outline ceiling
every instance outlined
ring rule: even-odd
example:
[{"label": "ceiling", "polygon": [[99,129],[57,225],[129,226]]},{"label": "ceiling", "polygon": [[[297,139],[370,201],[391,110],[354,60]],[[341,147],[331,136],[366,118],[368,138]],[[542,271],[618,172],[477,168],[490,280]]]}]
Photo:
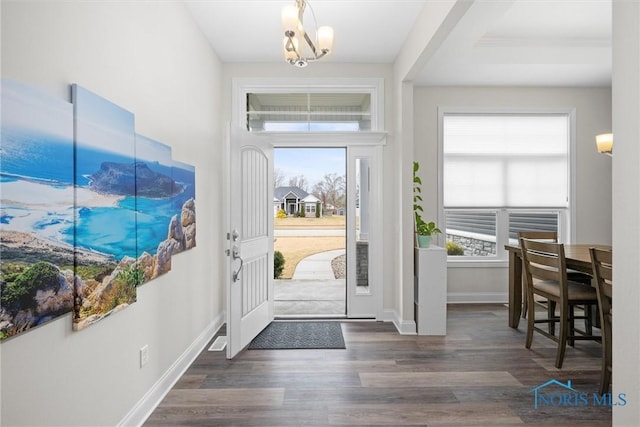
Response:
[{"label": "ceiling", "polygon": [[[413,79],[417,85],[455,86],[460,85],[558,86],[611,86],[611,0],[477,0],[467,2],[470,7],[449,31]],[[320,61],[330,63],[393,63],[426,3],[440,0],[309,0],[319,25],[330,25],[336,30],[333,51]],[[293,4],[294,0],[185,0],[186,4],[222,62],[283,62],[280,11],[283,6]],[[310,16],[305,14],[305,27],[311,26]]]}]

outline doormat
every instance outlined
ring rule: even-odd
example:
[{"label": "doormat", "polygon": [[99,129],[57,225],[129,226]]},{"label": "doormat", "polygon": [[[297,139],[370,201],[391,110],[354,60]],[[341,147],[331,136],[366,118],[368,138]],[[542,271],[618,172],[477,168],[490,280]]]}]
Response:
[{"label": "doormat", "polygon": [[285,321],[283,322],[271,322],[249,345],[247,349],[346,349],[341,327],[340,322],[301,322]]}]

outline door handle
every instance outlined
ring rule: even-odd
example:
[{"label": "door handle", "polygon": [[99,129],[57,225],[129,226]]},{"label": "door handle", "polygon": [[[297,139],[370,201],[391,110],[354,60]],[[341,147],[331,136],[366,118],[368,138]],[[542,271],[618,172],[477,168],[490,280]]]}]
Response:
[{"label": "door handle", "polygon": [[232,257],[234,260],[239,259],[240,261],[240,265],[237,271],[234,271],[233,274],[232,278],[233,282],[235,282],[239,280],[241,271],[242,270],[244,261],[240,255],[239,249],[237,245],[234,245],[233,249],[232,250]]}]

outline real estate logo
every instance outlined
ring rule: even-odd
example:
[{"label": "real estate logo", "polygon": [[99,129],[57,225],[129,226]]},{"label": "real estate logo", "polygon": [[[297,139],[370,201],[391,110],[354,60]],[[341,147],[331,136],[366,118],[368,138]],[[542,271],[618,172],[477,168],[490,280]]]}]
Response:
[{"label": "real estate logo", "polygon": [[619,393],[614,397],[611,392],[606,394],[580,392],[572,387],[571,380],[568,380],[566,384],[554,379],[552,379],[530,390],[534,395],[534,408],[547,407],[575,407],[598,406],[625,406],[627,402],[625,393]]}]

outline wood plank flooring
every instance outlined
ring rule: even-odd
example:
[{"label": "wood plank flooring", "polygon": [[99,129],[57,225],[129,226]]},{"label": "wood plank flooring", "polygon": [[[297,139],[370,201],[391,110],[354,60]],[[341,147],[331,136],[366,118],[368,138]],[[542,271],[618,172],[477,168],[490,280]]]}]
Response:
[{"label": "wood plank flooring", "polygon": [[519,425],[574,426],[611,426],[611,408],[606,406],[547,406],[535,408],[533,389],[552,379],[565,383],[570,379],[574,389],[590,395],[598,390],[600,370],[600,344],[593,342],[577,342],[575,348],[568,347],[563,369],[554,368],[555,343],[536,333],[531,351],[524,348],[524,326],[515,331],[507,326],[507,308],[502,305],[450,305],[448,311],[448,333],[446,337],[400,336],[392,324],[379,322],[342,322],[347,350],[244,350],[235,360],[226,360],[224,352],[203,352],[147,420],[145,426],[358,426],[369,425],[474,426]]}]

